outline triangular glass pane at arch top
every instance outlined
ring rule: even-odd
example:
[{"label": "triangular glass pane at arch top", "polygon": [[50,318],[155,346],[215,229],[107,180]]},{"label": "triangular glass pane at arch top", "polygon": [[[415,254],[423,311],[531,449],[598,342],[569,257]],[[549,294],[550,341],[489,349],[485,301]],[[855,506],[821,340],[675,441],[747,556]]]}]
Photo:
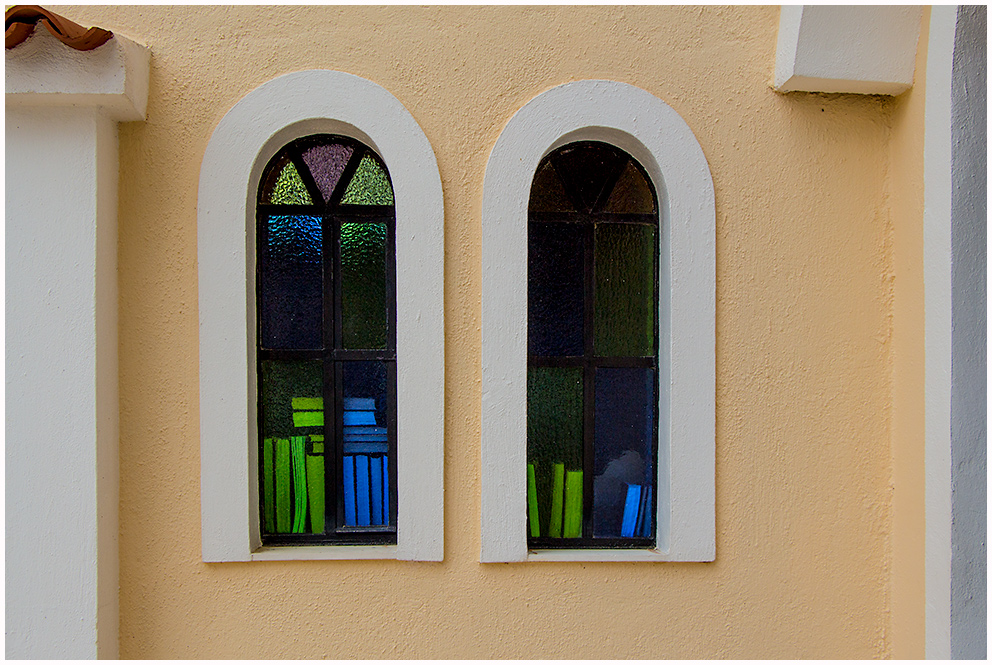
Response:
[{"label": "triangular glass pane at arch top", "polygon": [[641,171],[634,165],[633,161],[629,160],[604,209],[605,212],[620,213],[655,213],[655,203],[652,188]]},{"label": "triangular glass pane at arch top", "polygon": [[609,144],[588,142],[563,147],[558,154],[557,164],[563,169],[562,176],[570,181],[587,210],[592,210],[597,203],[607,181],[614,176],[627,156]]},{"label": "triangular glass pane at arch top", "polygon": [[545,161],[543,165],[539,167],[534,177],[531,188],[529,206],[529,211],[542,212],[574,212],[575,208],[569,199],[562,183],[550,161]]},{"label": "triangular glass pane at arch top", "polygon": [[339,144],[314,146],[303,153],[303,159],[310,171],[324,199],[325,203],[329,201],[341,175],[354,150],[351,146]]},{"label": "triangular glass pane at arch top", "polygon": [[387,174],[375,158],[367,153],[361,161],[341,200],[341,204],[374,205],[393,205],[394,201],[392,189]]},{"label": "triangular glass pane at arch top", "polygon": [[272,169],[263,187],[262,198],[262,203],[284,205],[312,205],[312,200],[295,166],[288,157],[283,156]]}]

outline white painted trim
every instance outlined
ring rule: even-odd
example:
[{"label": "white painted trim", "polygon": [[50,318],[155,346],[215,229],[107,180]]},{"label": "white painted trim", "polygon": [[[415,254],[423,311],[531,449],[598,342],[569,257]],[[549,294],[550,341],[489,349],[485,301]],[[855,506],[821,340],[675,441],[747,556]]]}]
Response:
[{"label": "white painted trim", "polygon": [[144,120],[146,111],[150,69],[150,51],[145,47],[117,34],[103,45],[90,51],[80,51],[67,47],[45,29],[38,28],[21,45],[6,51],[5,86],[5,100],[8,107],[66,106],[83,106],[99,108],[104,115],[116,121]]},{"label": "white painted trim", "polygon": [[950,639],[951,619],[951,526],[952,504],[951,465],[951,307],[952,300],[951,243],[951,216],[952,208],[951,81],[957,6],[934,6],[931,11],[927,60],[925,115],[924,172],[925,181],[924,218],[925,352],[925,467],[926,553],[925,558],[926,620],[926,658],[947,659],[951,657]]},{"label": "white painted trim", "polygon": [[847,6],[799,5],[781,7],[774,81],[774,87],[781,92],[800,91],[898,95],[912,86],[915,65],[915,55],[921,24],[922,8],[918,6]]},{"label": "white painted trim", "polygon": [[[226,114],[212,134],[201,165],[198,205],[198,250],[199,272],[202,545],[203,561],[242,561],[278,558],[380,558],[388,550],[397,559],[436,560],[443,559],[443,416],[444,412],[443,275],[443,196],[437,164],[426,135],[400,101],[379,85],[341,71],[309,70],[280,76],[251,91]],[[356,138],[376,150],[389,169],[394,189],[396,218],[398,484],[397,546],[381,551],[377,548],[334,546],[285,548],[278,556],[262,549],[258,530],[257,441],[255,406],[254,201],[262,169],[279,148],[295,138],[318,132],[338,133]]]},{"label": "white painted trim", "polygon": [[[644,90],[619,82],[586,80],[561,85],[533,98],[513,116],[495,144],[486,169],[482,216],[482,455],[481,562],[571,560],[711,561],[715,558],[714,467],[715,356],[715,210],[713,182],[703,152],[687,124],[669,105]],[[658,549],[637,551],[527,552],[526,532],[527,208],[532,178],[541,157],[565,143],[584,139],[607,141],[627,151],[645,167],[659,194],[662,235],[659,328],[668,345],[661,344],[659,421],[670,425],[659,429]]]}]

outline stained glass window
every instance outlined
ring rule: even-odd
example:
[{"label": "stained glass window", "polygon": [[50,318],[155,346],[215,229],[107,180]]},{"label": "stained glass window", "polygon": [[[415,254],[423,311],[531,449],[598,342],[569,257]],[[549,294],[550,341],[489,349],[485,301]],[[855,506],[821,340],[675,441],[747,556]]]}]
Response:
[{"label": "stained glass window", "polygon": [[396,543],[396,472],[395,245],[393,193],[387,167],[373,150],[352,138],[334,135],[312,135],[287,144],[270,160],[263,172],[257,198],[257,351],[260,519],[263,544]]},{"label": "stained glass window", "polygon": [[531,187],[528,226],[528,328],[527,435],[528,541],[531,548],[653,547],[655,539],[658,409],[658,285],[659,228],[657,195],[642,166],[626,152],[606,143],[587,141],[564,145],[541,160]]}]

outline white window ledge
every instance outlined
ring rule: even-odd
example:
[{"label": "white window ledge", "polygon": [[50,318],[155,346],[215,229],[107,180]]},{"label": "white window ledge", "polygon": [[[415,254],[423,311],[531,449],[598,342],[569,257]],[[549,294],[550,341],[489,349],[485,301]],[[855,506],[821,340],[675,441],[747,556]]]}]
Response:
[{"label": "white window ledge", "polygon": [[[562,85],[537,96],[517,112],[500,135],[487,164],[483,196],[482,297],[482,561],[712,561],[715,556],[714,474],[715,352],[715,208],[712,179],[703,152],[687,124],[670,106],[642,89],[618,82],[587,80]],[[554,149],[577,140],[606,141],[626,151],[644,166],[659,194],[661,234],[659,309],[660,343],[657,549],[528,551],[526,533],[527,210],[531,185],[539,161]]]}]

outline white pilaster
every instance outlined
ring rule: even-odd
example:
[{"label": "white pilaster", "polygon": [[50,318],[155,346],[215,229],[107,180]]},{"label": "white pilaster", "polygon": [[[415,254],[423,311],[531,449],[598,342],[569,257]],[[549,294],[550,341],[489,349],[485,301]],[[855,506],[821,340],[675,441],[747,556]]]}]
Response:
[{"label": "white pilaster", "polygon": [[142,119],[146,105],[149,60],[147,49],[119,36],[90,52],[73,51],[41,29],[20,46],[6,52],[6,460],[6,657],[11,658],[116,658],[118,654],[118,542],[117,189],[118,173],[117,121]]}]

